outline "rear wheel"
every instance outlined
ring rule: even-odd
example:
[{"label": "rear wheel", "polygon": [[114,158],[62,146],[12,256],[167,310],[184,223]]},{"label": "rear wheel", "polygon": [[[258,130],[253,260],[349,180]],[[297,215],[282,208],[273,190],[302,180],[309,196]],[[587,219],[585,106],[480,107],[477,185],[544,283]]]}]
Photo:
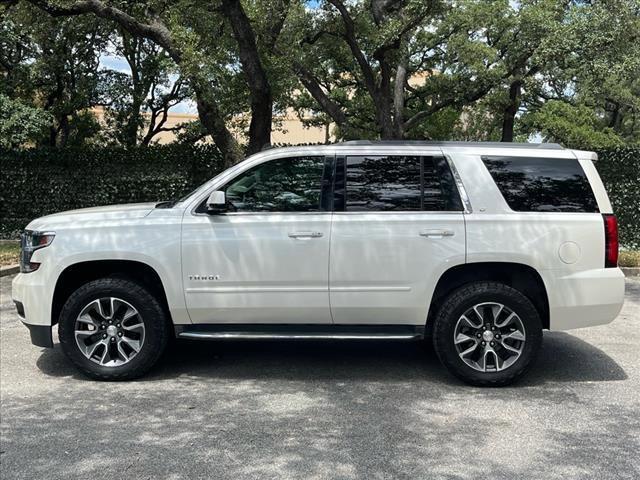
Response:
[{"label": "rear wheel", "polygon": [[522,376],[534,361],[541,344],[542,330],[539,314],[528,298],[518,291],[504,284],[491,282],[478,282],[466,285],[453,292],[442,305],[435,319],[433,341],[436,352],[441,361],[454,375],[468,383],[479,386],[502,386],[513,382]]},{"label": "rear wheel", "polygon": [[144,375],[158,360],[165,348],[169,337],[169,325],[164,310],[156,298],[144,287],[130,280],[118,278],[103,278],[85,284],[72,294],[66,302],[60,314],[58,331],[60,342],[64,352],[79,369],[91,378],[103,380],[123,380],[132,379]]}]

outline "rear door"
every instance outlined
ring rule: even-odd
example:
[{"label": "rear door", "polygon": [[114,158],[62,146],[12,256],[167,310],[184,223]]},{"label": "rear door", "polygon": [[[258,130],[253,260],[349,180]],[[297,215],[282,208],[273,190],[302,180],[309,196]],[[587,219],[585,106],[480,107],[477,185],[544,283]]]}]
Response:
[{"label": "rear door", "polygon": [[329,276],[331,312],[335,324],[391,324],[424,325],[432,293],[439,277],[446,269],[465,262],[465,231],[463,205],[448,161],[438,150],[428,154],[394,155],[346,155],[337,157],[334,191],[334,212],[331,235]]}]

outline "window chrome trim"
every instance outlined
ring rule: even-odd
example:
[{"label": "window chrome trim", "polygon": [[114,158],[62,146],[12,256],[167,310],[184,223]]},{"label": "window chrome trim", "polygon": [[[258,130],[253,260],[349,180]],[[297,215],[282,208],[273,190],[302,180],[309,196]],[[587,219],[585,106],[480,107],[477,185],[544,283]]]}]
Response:
[{"label": "window chrome trim", "polygon": [[[350,212],[344,211],[336,211],[333,204],[331,210],[327,211],[309,212],[229,212],[213,215],[206,213],[198,213],[196,211],[200,204],[209,196],[211,192],[225,186],[246,171],[253,167],[269,161],[285,158],[294,158],[295,155],[289,156],[287,155],[262,158],[261,161],[249,164],[246,168],[243,168],[234,175],[230,174],[220,179],[216,186],[206,190],[204,194],[194,202],[190,212],[192,216],[202,216],[213,217],[217,216],[278,215],[311,215],[344,214],[350,215],[357,214],[445,214],[461,213],[470,214],[473,210],[468,195],[458,171],[450,155],[441,150],[427,153],[423,152],[415,155],[421,156],[442,155],[445,159],[450,169],[460,197],[463,205],[463,210],[443,211],[444,210],[430,211],[423,210],[415,211],[354,211]],[[338,154],[334,158],[334,169],[331,192],[332,204],[335,200],[335,180],[337,176],[336,170],[338,162]],[[358,155],[373,154],[371,153],[354,151],[348,154],[353,156]],[[321,157],[323,155],[315,154],[309,154],[305,156]],[[346,159],[347,154],[340,154]],[[325,162],[327,157],[332,155],[325,155]],[[393,155],[389,153],[387,155]]]},{"label": "window chrome trim", "polygon": [[442,153],[449,167],[454,178],[455,183],[457,187],[460,198],[464,207],[463,213],[468,214],[472,213],[473,211],[470,201],[463,183],[458,171],[452,158],[447,154]]},{"label": "window chrome trim", "polygon": [[434,211],[426,210],[401,210],[395,211],[391,210],[383,211],[338,211],[332,212],[336,215],[405,215],[414,215],[437,214],[435,215],[444,214],[462,214],[467,212],[460,210],[432,210]]},{"label": "window chrome trim", "polygon": [[312,212],[306,211],[302,212],[290,211],[283,211],[245,212],[227,212],[211,214],[192,211],[193,216],[219,217],[232,216],[259,216],[292,215],[330,215],[334,212],[326,211],[322,211]]}]

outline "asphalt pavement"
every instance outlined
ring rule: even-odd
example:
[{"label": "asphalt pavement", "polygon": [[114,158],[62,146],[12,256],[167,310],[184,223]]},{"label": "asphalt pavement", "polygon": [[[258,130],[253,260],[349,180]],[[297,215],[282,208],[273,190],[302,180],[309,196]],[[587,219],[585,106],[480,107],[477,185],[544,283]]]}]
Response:
[{"label": "asphalt pavement", "polygon": [[610,325],[568,332],[545,333],[543,348],[535,367],[523,381],[509,388],[483,389],[466,386],[449,375],[439,364],[432,349],[416,343],[368,342],[277,342],[177,343],[150,376],[128,383],[91,382],[78,374],[56,343],[54,350],[33,347],[10,302],[10,277],[0,278],[0,477],[4,479],[255,479],[595,479],[640,479],[640,279],[628,280],[625,306],[619,317]]}]

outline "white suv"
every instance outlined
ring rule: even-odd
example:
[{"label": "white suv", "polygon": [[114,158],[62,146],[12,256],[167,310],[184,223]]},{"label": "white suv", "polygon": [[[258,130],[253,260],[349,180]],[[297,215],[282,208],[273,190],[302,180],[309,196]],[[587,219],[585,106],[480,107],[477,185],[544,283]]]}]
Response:
[{"label": "white suv", "polygon": [[62,351],[88,376],[104,380],[128,379],[143,375],[160,357],[171,335],[192,339],[381,339],[398,340],[431,338],[440,360],[453,374],[474,385],[504,385],[520,377],[531,365],[540,346],[543,329],[563,330],[609,323],[620,313],[624,292],[624,275],[617,267],[617,226],[607,194],[594,166],[595,153],[564,149],[556,145],[355,141],[334,145],[267,150],[229,169],[178,201],[91,208],[47,216],[30,222],[22,239],[22,271],[13,282],[13,299],[35,345],[52,347],[51,325],[57,324]]}]

